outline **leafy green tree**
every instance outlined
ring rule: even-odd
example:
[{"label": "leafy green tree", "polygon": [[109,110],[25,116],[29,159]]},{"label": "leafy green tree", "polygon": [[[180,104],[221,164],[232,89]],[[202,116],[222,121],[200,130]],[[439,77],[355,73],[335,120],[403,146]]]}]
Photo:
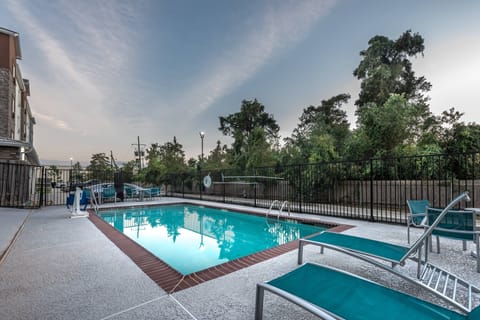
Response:
[{"label": "leafy green tree", "polygon": [[252,132],[249,136],[247,142],[247,147],[244,154],[244,162],[245,160],[244,168],[247,169],[258,167],[273,166],[276,162],[277,158],[273,149],[270,143],[268,142],[265,131],[258,127],[252,130]]},{"label": "leafy green tree", "polygon": [[349,142],[349,157],[356,156],[363,158],[375,156],[399,155],[408,149],[406,145],[411,144],[430,145],[434,142],[431,133],[437,127],[438,122],[429,110],[427,93],[431,90],[431,85],[423,76],[417,77],[412,67],[410,59],[424,53],[424,39],[417,33],[413,34],[409,29],[396,40],[391,40],[383,36],[376,36],[370,39],[368,48],[360,52],[362,59],[359,65],[353,73],[361,82],[361,89],[358,100],[356,101],[357,131]]},{"label": "leafy green tree", "polygon": [[109,180],[113,179],[113,173],[110,162],[110,158],[104,153],[98,153],[92,155],[89,166],[87,166],[87,170],[90,171],[92,179],[105,180]]},{"label": "leafy green tree", "polygon": [[[251,160],[248,158],[253,157],[258,159],[264,156],[257,157],[253,152],[259,149],[254,146],[249,146],[249,143],[260,144],[259,139],[262,139],[270,146],[274,146],[278,144],[278,137],[279,127],[272,115],[265,112],[265,107],[255,99],[253,100],[242,100],[241,111],[227,116],[227,117],[219,116],[220,125],[219,129],[224,135],[231,136],[234,140],[232,147],[229,151],[232,164],[243,170],[247,167],[247,164],[256,163],[258,160]],[[260,138],[259,130],[263,132]]]},{"label": "leafy green tree", "polygon": [[320,161],[331,161],[339,158],[344,152],[346,140],[350,134],[349,124],[345,110],[340,109],[350,99],[350,95],[346,94],[340,94],[327,100],[322,100],[319,106],[311,106],[303,110],[301,117],[299,118],[300,122],[297,127],[293,132],[292,137],[285,140],[287,141],[285,150],[292,152],[292,157],[293,163],[300,163]]},{"label": "leafy green tree", "polygon": [[[412,121],[412,106],[407,102],[403,96],[399,95],[393,95],[382,105],[378,106],[374,103],[370,103],[366,105],[358,120],[361,125],[361,129],[369,139],[370,145],[370,152],[369,156],[386,156],[394,155],[393,151],[398,146],[406,142],[410,137],[410,131],[408,130]],[[380,154],[374,155],[375,152]]]},{"label": "leafy green tree", "polygon": [[169,171],[174,173],[181,172],[185,170],[185,153],[181,144],[177,142],[176,137],[173,137],[173,142],[167,142],[163,145],[159,147],[159,157],[160,161]]},{"label": "leafy green tree", "polygon": [[406,100],[412,103],[425,105],[428,99],[425,95],[431,88],[431,84],[423,77],[416,77],[409,59],[423,53],[424,49],[424,40],[422,36],[417,33],[413,34],[410,29],[401,35],[397,40],[391,40],[384,36],[375,36],[369,40],[367,49],[360,52],[362,59],[358,67],[354,70],[353,75],[361,81],[361,89],[358,100],[355,103],[359,108],[368,103],[374,103],[377,105],[382,105],[387,101],[391,94],[403,94]]},{"label": "leafy green tree", "polygon": [[138,168],[138,165],[136,160],[131,160],[124,164],[122,168],[121,169],[123,172],[124,181],[127,182],[132,182],[136,180],[135,173]]},{"label": "leafy green tree", "polygon": [[462,122],[456,124],[446,133],[445,138],[443,142],[444,152],[450,154],[463,153],[480,152],[480,125],[474,123],[470,123],[466,124]]},{"label": "leafy green tree", "polygon": [[316,135],[311,138],[311,149],[309,158],[309,162],[311,163],[326,162],[331,161],[334,159],[338,159],[339,157],[338,153],[336,152],[335,143],[333,136],[326,134],[319,134],[321,135]]},{"label": "leafy green tree", "polygon": [[148,166],[140,173],[144,181],[148,183],[158,185],[168,181],[168,174],[177,174],[185,172],[187,169],[185,162],[185,153],[181,144],[177,142],[176,137],[173,137],[173,141],[160,145],[157,143],[153,143],[150,148],[147,148],[147,152]]},{"label": "leafy green tree", "polygon": [[142,170],[142,173],[143,179],[146,183],[154,185],[159,185],[165,181],[166,179],[167,174],[167,170],[166,166],[162,163],[158,157],[156,158],[150,159],[146,168]]},{"label": "leafy green tree", "polygon": [[146,159],[149,161],[160,157],[160,145],[157,143],[152,143],[150,147],[146,149]]},{"label": "leafy green tree", "polygon": [[229,167],[227,153],[227,147],[228,146],[224,145],[222,147],[220,139],[219,141],[218,139],[216,147],[211,151],[206,160],[204,166],[203,164],[203,169],[208,170],[221,170],[225,169]]}]

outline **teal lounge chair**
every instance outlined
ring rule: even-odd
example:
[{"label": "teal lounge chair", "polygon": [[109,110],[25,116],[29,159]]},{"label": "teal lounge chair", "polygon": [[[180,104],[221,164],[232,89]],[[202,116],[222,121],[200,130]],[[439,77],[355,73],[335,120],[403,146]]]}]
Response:
[{"label": "teal lounge chair", "polygon": [[[321,254],[325,247],[338,251],[365,261],[397,275],[409,281],[414,281],[409,277],[393,268],[397,265],[404,265],[406,261],[409,257],[417,261],[417,278],[420,283],[429,274],[435,274],[440,268],[434,266],[428,262],[428,242],[434,230],[440,223],[443,218],[457,203],[463,199],[469,201],[468,193],[465,192],[455,198],[437,217],[432,223],[411,247],[397,245],[375,240],[343,234],[326,231],[308,238],[299,240],[298,260],[298,264],[303,264],[303,246],[306,244],[313,244],[321,247]],[[462,304],[456,300],[457,296],[451,292],[443,291],[437,286],[430,291],[444,299],[455,304],[461,308],[465,308]],[[442,269],[443,274],[448,274],[452,279],[454,278],[464,284],[466,282],[451,274],[449,274]],[[381,260],[391,264],[391,267],[379,261]],[[422,251],[423,247],[425,254],[424,259],[422,259]],[[475,293],[480,289],[474,288]],[[424,285],[429,287],[430,283]],[[412,257],[417,254],[416,258]]]},{"label": "teal lounge chair", "polygon": [[332,268],[310,263],[306,263],[298,268],[280,277],[267,282],[257,284],[256,294],[255,319],[261,320],[263,316],[265,290],[284,298],[323,319],[347,319],[351,320],[360,319],[374,320],[379,319],[408,319],[423,320],[448,319],[457,320],[480,319],[480,306],[462,314],[406,294],[386,287],[366,279]]},{"label": "teal lounge chair", "polygon": [[[454,199],[437,217],[432,223],[411,247],[397,245],[375,240],[343,234],[325,231],[319,234],[299,241],[298,264],[302,264],[303,256],[303,245],[310,244],[321,246],[323,251],[323,247],[328,247],[335,250],[344,251],[353,255],[364,255],[384,260],[392,264],[392,268],[397,265],[403,265],[407,259],[417,253],[419,265],[417,275],[420,276],[420,263],[422,260],[421,254],[422,252],[421,248],[427,243],[433,231],[441,221],[441,220],[453,206],[463,199],[470,200],[466,191]],[[428,258],[428,250],[425,250],[425,262]]]},{"label": "teal lounge chair", "polygon": [[410,245],[410,226],[421,227],[422,223],[426,216],[426,208],[431,206],[429,200],[407,200],[407,204],[409,209],[409,213],[407,217],[407,240]]},{"label": "teal lounge chair", "polygon": [[125,199],[133,199],[137,197],[138,197],[138,191],[137,191],[133,188],[129,187],[125,187],[124,189],[125,195]]},{"label": "teal lounge chair", "polygon": [[104,202],[107,200],[113,200],[115,203],[116,201],[117,195],[114,187],[107,187],[102,189],[102,202]]},{"label": "teal lounge chair", "polygon": [[161,192],[161,189],[158,187],[154,187],[150,189],[150,196],[153,197],[159,197]]},{"label": "teal lounge chair", "polygon": [[[437,253],[440,253],[440,244],[439,237],[444,237],[457,240],[461,240],[463,243],[463,250],[467,250],[466,243],[467,241],[471,241],[475,243],[476,247],[477,268],[477,272],[480,272],[480,245],[479,241],[480,231],[476,226],[476,213],[468,210],[450,210],[435,228],[431,234],[436,237]],[[437,220],[442,211],[441,209],[427,208],[427,225],[429,225]]]}]

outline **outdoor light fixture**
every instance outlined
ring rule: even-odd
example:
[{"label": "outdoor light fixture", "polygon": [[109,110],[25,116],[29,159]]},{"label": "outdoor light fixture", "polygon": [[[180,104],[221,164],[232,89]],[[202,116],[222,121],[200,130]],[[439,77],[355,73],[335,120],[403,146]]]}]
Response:
[{"label": "outdoor light fixture", "polygon": [[199,134],[201,139],[201,160],[202,162],[204,158],[203,147],[203,143],[205,135],[205,132],[201,131]]}]

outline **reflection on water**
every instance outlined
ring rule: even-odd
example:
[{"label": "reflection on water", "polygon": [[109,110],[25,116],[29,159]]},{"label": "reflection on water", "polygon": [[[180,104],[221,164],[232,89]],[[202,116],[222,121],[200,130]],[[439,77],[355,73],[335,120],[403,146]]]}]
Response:
[{"label": "reflection on water", "polygon": [[272,219],[214,209],[187,205],[174,205],[154,208],[136,208],[104,212],[101,215],[103,219],[120,231],[139,243],[154,254],[183,274],[187,274],[197,271],[292,241],[324,229],[319,227]]}]

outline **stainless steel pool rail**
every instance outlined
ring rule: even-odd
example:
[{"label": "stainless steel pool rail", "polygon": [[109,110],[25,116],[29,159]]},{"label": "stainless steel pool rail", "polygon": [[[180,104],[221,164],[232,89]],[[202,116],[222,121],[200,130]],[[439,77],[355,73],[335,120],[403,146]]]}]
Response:
[{"label": "stainless steel pool rail", "polygon": [[268,217],[270,214],[275,204],[277,204],[278,211],[277,216],[277,218],[278,220],[283,211],[285,207],[287,208],[288,212],[288,216],[290,216],[290,209],[289,202],[287,201],[283,201],[282,205],[280,207],[280,201],[278,200],[274,200],[270,206],[269,209],[266,214],[266,219],[268,219]]},{"label": "stainless steel pool rail", "polygon": [[96,214],[98,211],[98,203],[95,194],[92,189],[88,188],[85,188],[88,189],[90,192],[90,205],[94,210]]}]

